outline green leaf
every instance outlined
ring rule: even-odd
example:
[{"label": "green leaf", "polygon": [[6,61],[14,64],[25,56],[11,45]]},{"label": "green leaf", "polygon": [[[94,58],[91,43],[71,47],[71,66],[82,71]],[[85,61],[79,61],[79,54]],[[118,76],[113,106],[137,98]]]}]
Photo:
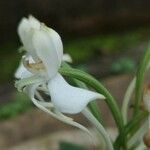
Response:
[{"label": "green leaf", "polygon": [[[128,123],[125,127],[124,130],[124,134],[127,136],[129,134],[131,135],[129,137],[130,139],[140,126],[140,123],[144,121],[143,120],[148,116],[148,113],[146,112],[141,112],[137,114],[134,118],[135,119],[133,119],[129,122]],[[115,148],[115,149],[119,149],[121,143],[120,139],[121,139],[122,134],[119,134],[114,144]]]},{"label": "green leaf", "polygon": [[150,42],[148,46],[146,49],[142,60],[139,66],[136,77],[136,81],[135,92],[135,103],[134,116],[136,115],[139,109],[142,98],[142,91],[143,85],[145,74],[147,70],[148,68],[149,70],[150,55]]}]

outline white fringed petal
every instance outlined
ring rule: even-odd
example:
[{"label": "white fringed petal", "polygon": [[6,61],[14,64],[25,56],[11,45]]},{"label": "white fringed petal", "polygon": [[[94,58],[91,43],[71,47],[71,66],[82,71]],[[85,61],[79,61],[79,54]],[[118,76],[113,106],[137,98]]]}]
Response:
[{"label": "white fringed petal", "polygon": [[51,100],[54,105],[60,112],[64,113],[75,114],[81,112],[86,106],[90,101],[97,99],[102,99],[106,98],[102,95],[98,93],[94,92],[79,88],[75,87],[72,86],[68,84],[60,74],[57,74],[54,78],[49,81],[48,85],[49,93],[50,91]]},{"label": "white fringed petal", "polygon": [[41,28],[41,30],[35,32],[33,36],[32,42],[33,42],[34,49],[35,49],[38,56],[42,61],[44,65],[46,68],[47,72],[49,76],[49,78],[51,78],[55,76],[56,75],[61,64],[61,60],[59,59],[56,47],[58,47],[55,45],[58,44],[57,39],[56,37],[56,44],[55,42],[55,36],[53,37],[50,36],[49,33],[48,33]]}]

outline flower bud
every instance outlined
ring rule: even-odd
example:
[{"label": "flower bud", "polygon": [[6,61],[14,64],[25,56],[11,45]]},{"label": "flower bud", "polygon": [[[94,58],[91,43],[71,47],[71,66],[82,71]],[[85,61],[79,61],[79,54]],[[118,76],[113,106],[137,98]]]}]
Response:
[{"label": "flower bud", "polygon": [[144,144],[149,148],[150,148],[150,128],[144,135],[143,140]]}]

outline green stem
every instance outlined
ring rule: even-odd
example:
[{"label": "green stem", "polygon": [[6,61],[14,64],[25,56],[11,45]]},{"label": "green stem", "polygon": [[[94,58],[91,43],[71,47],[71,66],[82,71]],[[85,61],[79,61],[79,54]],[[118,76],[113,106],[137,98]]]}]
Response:
[{"label": "green stem", "polygon": [[[98,92],[104,95],[106,98],[105,100],[108,106],[111,111],[117,126],[121,134],[124,132],[124,125],[121,112],[115,100],[112,96],[103,85],[90,75],[82,71],[76,69],[66,68],[60,68],[59,72],[64,75],[72,77],[77,79],[85,83],[90,86]],[[123,144],[124,142],[124,148],[126,147],[125,145],[126,141],[125,143],[125,137],[123,136],[121,138]]]},{"label": "green stem", "polygon": [[136,78],[134,78],[130,83],[126,91],[123,102],[122,107],[122,112],[124,123],[126,124],[128,120],[127,118],[128,114],[128,111],[129,103],[131,99],[132,94],[135,88]]},{"label": "green stem", "polygon": [[100,133],[101,133],[105,140],[106,144],[108,150],[114,150],[113,147],[111,140],[108,134],[105,129],[97,120],[87,108],[82,111],[82,112],[85,117],[94,125],[99,132]]},{"label": "green stem", "polygon": [[136,142],[140,142],[141,138],[143,137],[145,133],[148,128],[148,121],[146,120],[140,128],[138,131],[137,129],[137,131],[130,139],[128,143],[129,148],[130,147],[133,146]]},{"label": "green stem", "polygon": [[101,117],[101,112],[100,112],[97,104],[96,101],[91,101],[88,105],[88,107],[92,113],[99,122],[104,125],[104,123]]}]

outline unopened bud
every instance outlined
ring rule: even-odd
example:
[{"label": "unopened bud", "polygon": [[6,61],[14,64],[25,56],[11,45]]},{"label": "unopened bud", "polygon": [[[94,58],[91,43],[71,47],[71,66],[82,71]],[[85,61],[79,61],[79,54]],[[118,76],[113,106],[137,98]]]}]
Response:
[{"label": "unopened bud", "polygon": [[144,135],[143,140],[144,144],[149,148],[150,148],[150,128]]}]

